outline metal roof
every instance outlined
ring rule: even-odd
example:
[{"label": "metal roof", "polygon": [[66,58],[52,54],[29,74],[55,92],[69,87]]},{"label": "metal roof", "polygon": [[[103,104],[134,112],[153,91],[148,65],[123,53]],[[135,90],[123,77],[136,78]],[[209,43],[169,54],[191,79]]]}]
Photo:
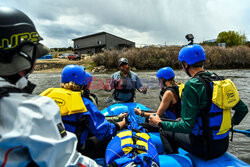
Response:
[{"label": "metal roof", "polygon": [[124,40],[135,43],[135,42],[122,38],[112,34],[105,32],[101,32],[93,34],[92,34],[85,36],[84,36],[77,38],[71,39],[74,41],[80,39],[88,38],[91,37],[101,35],[105,34],[103,35],[107,34],[111,35]]}]

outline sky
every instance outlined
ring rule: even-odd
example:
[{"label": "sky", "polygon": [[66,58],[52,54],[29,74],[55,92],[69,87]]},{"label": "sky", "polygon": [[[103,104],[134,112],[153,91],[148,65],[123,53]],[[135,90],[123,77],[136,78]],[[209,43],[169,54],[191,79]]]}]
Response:
[{"label": "sky", "polygon": [[187,44],[185,37],[186,34],[191,33],[194,35],[194,41],[197,43],[207,40],[216,39],[220,32],[232,30],[246,35],[248,41],[250,38],[250,0],[0,0],[0,6],[7,6],[16,8],[27,14],[33,21],[39,34],[43,37],[42,43],[50,48],[74,46],[72,39],[104,31],[135,42],[137,47],[152,45],[180,45]]}]

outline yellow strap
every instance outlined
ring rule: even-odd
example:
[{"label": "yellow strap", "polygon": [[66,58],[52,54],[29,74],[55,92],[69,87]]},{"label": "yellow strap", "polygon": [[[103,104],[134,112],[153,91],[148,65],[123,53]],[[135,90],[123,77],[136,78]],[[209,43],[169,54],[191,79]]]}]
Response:
[{"label": "yellow strap", "polygon": [[65,89],[61,88],[49,88],[40,94],[40,95],[45,96],[47,96],[51,98],[56,102],[60,109],[61,115],[64,116],[73,114],[78,113],[82,113],[87,111],[86,107],[83,102],[81,95],[81,92],[78,92]]},{"label": "yellow strap", "polygon": [[181,83],[182,84],[178,84],[179,90],[179,96],[181,99],[182,95],[182,92],[185,86],[185,84]]},{"label": "yellow strap", "polygon": [[229,129],[230,131],[231,125],[231,110],[229,109],[225,110],[227,109],[223,110],[223,117],[222,124],[221,124],[219,132],[216,134],[218,135],[226,133]]},{"label": "yellow strap", "polygon": [[144,147],[146,151],[144,151],[138,150],[139,153],[144,153],[148,151],[148,143],[144,141],[140,140],[137,140],[136,143],[137,145],[144,146]]},{"label": "yellow strap", "polygon": [[[146,133],[136,133],[136,135],[146,140],[147,142],[149,140],[150,136]],[[138,145],[145,146],[143,147],[147,150],[146,151],[148,151],[148,143],[144,141],[140,140],[137,140],[136,143]],[[139,153],[145,153],[145,151],[143,151],[138,150]]]},{"label": "yellow strap", "polygon": [[[133,141],[132,138],[125,138],[127,139],[122,139],[121,141],[121,145],[122,147],[127,144],[129,144],[133,145]],[[129,146],[125,147],[122,149],[125,154],[126,154],[132,151],[133,148]]]},{"label": "yellow strap", "polygon": [[117,134],[117,136],[119,136],[121,138],[127,136],[132,136],[132,131],[128,130],[124,131],[123,131]]},{"label": "yellow strap", "polygon": [[137,136],[139,136],[147,141],[148,139],[149,141],[150,136],[146,133],[136,133]]}]

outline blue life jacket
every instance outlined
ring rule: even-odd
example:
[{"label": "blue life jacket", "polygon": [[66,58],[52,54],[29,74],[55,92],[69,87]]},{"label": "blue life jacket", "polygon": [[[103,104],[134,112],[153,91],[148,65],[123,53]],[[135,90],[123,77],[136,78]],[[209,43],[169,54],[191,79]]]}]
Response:
[{"label": "blue life jacket", "polygon": [[[196,78],[201,82],[202,82],[206,89],[207,94],[209,99],[209,102],[206,108],[198,112],[197,120],[192,132],[195,136],[201,136],[205,138],[207,140],[216,140],[223,139],[228,136],[230,128],[231,128],[231,108],[226,108],[220,107],[214,103],[219,100],[216,100],[212,101],[212,98],[216,98],[217,95],[219,90],[215,90],[214,87],[216,81],[224,81],[224,79],[215,74],[209,75],[199,74],[194,76]],[[233,104],[237,104],[239,99],[236,94],[238,94],[237,90],[235,91],[236,88],[230,90],[231,94],[231,97],[227,95],[224,95],[234,100]],[[223,96],[221,91],[218,96]],[[219,87],[223,87],[221,86],[219,85]]]},{"label": "blue life jacket", "polygon": [[107,166],[112,166],[112,165],[116,166],[121,167],[134,164],[132,165],[147,167],[155,166],[155,167],[159,166],[159,159],[157,150],[154,144],[149,135],[142,126],[138,126],[135,119],[132,119],[133,123],[128,126],[128,130],[124,130],[117,134],[110,142],[107,147],[105,157],[105,162]]}]

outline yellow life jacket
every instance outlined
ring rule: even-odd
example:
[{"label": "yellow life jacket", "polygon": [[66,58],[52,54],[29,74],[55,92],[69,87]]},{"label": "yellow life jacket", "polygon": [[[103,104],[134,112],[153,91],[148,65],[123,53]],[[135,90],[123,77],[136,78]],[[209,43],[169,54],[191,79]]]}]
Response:
[{"label": "yellow life jacket", "polygon": [[42,96],[46,96],[52,98],[56,103],[59,106],[62,117],[63,116],[69,115],[77,113],[82,113],[87,111],[85,104],[83,102],[80,91],[74,91],[62,88],[50,88],[39,94]]}]

